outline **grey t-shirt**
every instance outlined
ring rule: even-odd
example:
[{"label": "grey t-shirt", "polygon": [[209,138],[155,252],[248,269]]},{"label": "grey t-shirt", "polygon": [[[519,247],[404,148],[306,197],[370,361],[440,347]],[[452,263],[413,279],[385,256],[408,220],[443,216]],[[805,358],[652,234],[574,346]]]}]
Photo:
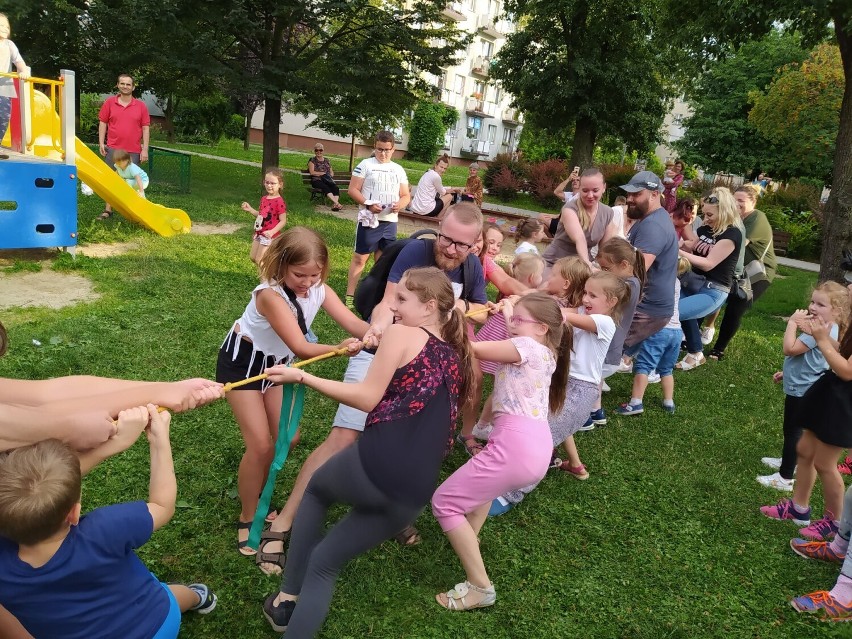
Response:
[{"label": "grey t-shirt", "polygon": [[[550,267],[561,257],[578,255],[577,247],[568,236],[560,218],[553,240],[541,256]],[[614,214],[612,208],[602,203],[598,203],[596,214],[590,228],[584,231],[589,252],[599,244],[605,234],[608,227],[612,222]],[[577,212],[578,203],[576,199],[565,205]],[[588,255],[579,257],[589,259]]]},{"label": "grey t-shirt", "polygon": [[636,309],[651,317],[671,317],[674,310],[674,281],[677,275],[678,239],[674,226],[666,210],[661,207],[635,223],[629,231],[627,240],[644,253],[654,254],[656,258],[648,271],[642,297]]}]

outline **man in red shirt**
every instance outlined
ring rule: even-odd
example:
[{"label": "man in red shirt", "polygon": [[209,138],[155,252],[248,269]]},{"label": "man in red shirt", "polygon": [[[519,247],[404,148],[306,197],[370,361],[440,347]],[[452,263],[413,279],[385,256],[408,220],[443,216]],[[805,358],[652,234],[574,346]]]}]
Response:
[{"label": "man in red shirt", "polygon": [[[98,132],[100,152],[109,166],[114,169],[112,157],[114,150],[121,149],[130,154],[132,162],[137,165],[148,160],[150,116],[146,106],[141,100],[134,98],[132,94],[135,87],[133,79],[130,75],[123,74],[118,77],[117,86],[119,93],[106,99],[99,113],[99,128]],[[113,213],[108,202],[100,218],[105,220]]]}]

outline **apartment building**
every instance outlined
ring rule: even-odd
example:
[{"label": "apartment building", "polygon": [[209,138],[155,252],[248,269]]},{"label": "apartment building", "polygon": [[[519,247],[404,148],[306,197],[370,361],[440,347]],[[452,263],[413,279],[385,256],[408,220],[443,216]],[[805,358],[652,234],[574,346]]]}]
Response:
[{"label": "apartment building", "polygon": [[[511,22],[500,18],[503,8],[501,0],[460,0],[447,3],[443,12],[444,18],[458,23],[459,28],[475,35],[467,50],[459,52],[457,65],[445,68],[441,76],[425,74],[425,79],[435,87],[436,98],[458,110],[459,118],[456,126],[445,133],[444,147],[453,164],[467,164],[475,160],[486,161],[493,158],[499,153],[510,153],[515,150],[523,121],[522,115],[509,107],[511,99],[490,76],[492,62],[504,43],[506,38],[515,28]],[[285,112],[279,130],[279,143],[280,147],[311,150],[316,141],[322,141],[327,153],[348,154],[352,140],[330,134],[310,125],[312,118]],[[262,141],[263,112],[261,108],[252,118],[252,141]],[[396,131],[398,148],[404,152],[407,148],[407,136],[403,130]],[[359,140],[355,155],[366,156],[372,152],[371,147]]]}]

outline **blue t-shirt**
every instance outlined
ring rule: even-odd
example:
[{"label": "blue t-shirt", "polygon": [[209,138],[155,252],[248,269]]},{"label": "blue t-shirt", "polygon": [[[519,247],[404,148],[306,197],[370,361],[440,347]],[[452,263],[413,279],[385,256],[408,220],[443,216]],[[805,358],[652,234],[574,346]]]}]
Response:
[{"label": "blue t-shirt", "polygon": [[131,162],[130,162],[126,169],[122,169],[116,165],[116,171],[120,177],[121,177],[132,187],[137,188],[136,177],[140,176],[144,187],[149,183],[149,178],[146,172],[137,165]]},{"label": "blue t-shirt", "polygon": [[18,558],[18,544],[0,537],[0,603],[15,616],[35,638],[53,637],[89,639],[94,636],[148,639],[154,636],[166,618],[170,607],[169,595],[133,551],[149,539],[153,531],[153,521],[145,502],[137,501],[98,508],[81,518],[78,526],[73,526],[54,556],[43,566],[35,568]]},{"label": "blue t-shirt", "polygon": [[[393,265],[388,276],[388,281],[392,283],[398,283],[407,269],[411,268],[436,266],[434,255],[433,243],[424,241],[411,241],[402,248]],[[487,303],[486,284],[483,271],[479,260],[471,260],[467,262],[474,265],[472,290],[468,292],[466,298],[468,302],[483,304]],[[461,297],[463,282],[462,268],[460,267],[446,273],[453,286],[454,294],[457,299]]]},{"label": "blue t-shirt", "polygon": [[664,208],[659,208],[634,224],[628,232],[628,241],[643,252],[657,256],[648,270],[642,298],[635,309],[652,317],[670,317],[674,311],[674,281],[677,275],[678,240],[672,221]]},{"label": "blue t-shirt", "polygon": [[[799,355],[785,356],[783,367],[783,389],[785,394],[794,397],[802,397],[815,381],[825,373],[829,368],[828,364],[812,336],[807,334],[802,334],[797,338],[808,347],[808,351]],[[837,340],[839,332],[838,324],[833,324],[830,330],[831,338]]]}]

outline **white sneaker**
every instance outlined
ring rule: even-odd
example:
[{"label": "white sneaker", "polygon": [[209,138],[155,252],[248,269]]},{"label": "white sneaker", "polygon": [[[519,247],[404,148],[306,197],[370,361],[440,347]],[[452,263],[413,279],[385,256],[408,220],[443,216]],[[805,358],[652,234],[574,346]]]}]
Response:
[{"label": "white sneaker", "polygon": [[770,487],[783,492],[793,492],[793,480],[787,480],[781,477],[779,473],[777,472],[770,475],[762,476],[757,476],[757,481],[761,484],[767,487]]},{"label": "white sneaker", "polygon": [[616,372],[621,373],[632,373],[633,365],[632,361],[627,364],[623,359],[619,365]]},{"label": "white sneaker", "polygon": [[710,327],[701,329],[701,343],[704,345],[709,345],[712,341],[715,335],[715,327]]},{"label": "white sneaker", "polygon": [[780,467],[782,462],[782,458],[768,457],[762,457],[761,460],[762,463],[770,468],[777,470],[781,468]]},{"label": "white sneaker", "polygon": [[605,382],[607,381],[602,381],[602,385],[601,390],[603,392],[609,392],[612,390],[611,389],[607,383]]},{"label": "white sneaker", "polygon": [[475,438],[484,441],[488,440],[493,429],[493,424],[485,424],[479,422],[473,427],[471,435]]},{"label": "white sneaker", "polygon": [[647,380],[649,384],[655,384],[660,382],[661,378],[660,374],[656,371],[652,371],[648,376],[648,380]]}]

